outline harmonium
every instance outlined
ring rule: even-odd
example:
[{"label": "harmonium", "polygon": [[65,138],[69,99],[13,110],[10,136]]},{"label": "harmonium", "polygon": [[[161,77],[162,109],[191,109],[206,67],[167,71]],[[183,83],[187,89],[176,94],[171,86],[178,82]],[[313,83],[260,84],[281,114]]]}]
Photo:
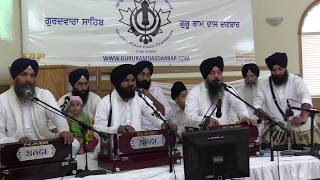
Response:
[{"label": "harmonium", "polygon": [[170,147],[172,150],[171,161],[174,163],[180,163],[181,155],[175,147],[176,141],[176,136],[172,135],[168,136],[168,130],[153,130],[151,131],[144,131],[134,132],[119,134],[107,134],[107,139],[101,139],[100,149],[100,153],[98,157],[98,166],[103,168],[111,172],[115,172],[128,170],[145,168],[158,166],[165,165],[169,165],[169,156],[168,145],[170,141]]},{"label": "harmonium", "polygon": [[12,143],[0,144],[0,175],[1,179],[11,179],[18,180],[16,179],[31,180],[59,177],[76,173],[77,166],[77,162],[72,159],[72,145],[70,144],[68,145],[64,144],[64,140],[61,138],[57,139],[34,140],[23,143],[18,142]]},{"label": "harmonium", "polygon": [[[222,125],[209,127],[208,131],[213,130],[220,129],[233,128],[248,127],[249,135],[249,140],[248,138],[249,146],[249,155],[252,156],[256,156],[260,149],[260,145],[256,142],[259,134],[259,130],[258,130],[257,126],[247,125],[249,124],[243,123],[239,123],[241,124],[236,124]],[[185,127],[186,132],[199,131],[199,128],[193,127]]]}]

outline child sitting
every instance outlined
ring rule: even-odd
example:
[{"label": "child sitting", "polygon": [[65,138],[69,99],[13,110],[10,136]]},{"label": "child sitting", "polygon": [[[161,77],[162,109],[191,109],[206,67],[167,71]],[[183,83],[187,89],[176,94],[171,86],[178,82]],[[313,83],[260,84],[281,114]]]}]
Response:
[{"label": "child sitting", "polygon": [[[76,119],[92,127],[94,122],[93,118],[90,118],[87,114],[82,111],[83,103],[80,97],[78,96],[70,96],[70,100],[68,110],[69,115],[70,115]],[[81,126],[69,119],[68,122],[70,130],[70,131],[80,143],[81,144],[80,153],[81,155],[84,151],[83,150],[83,143],[82,138],[83,138],[81,130]],[[87,150],[89,151],[93,151],[98,142],[98,141],[94,136],[94,132],[90,130],[87,130],[85,135],[87,146]]]}]

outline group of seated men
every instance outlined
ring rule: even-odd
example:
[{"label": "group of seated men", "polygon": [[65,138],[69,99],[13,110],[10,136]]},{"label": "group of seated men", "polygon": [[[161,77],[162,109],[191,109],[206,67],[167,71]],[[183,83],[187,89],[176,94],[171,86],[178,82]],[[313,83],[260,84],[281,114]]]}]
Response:
[{"label": "group of seated men", "polygon": [[[223,81],[224,62],[221,56],[205,59],[199,66],[203,81],[188,92],[186,86],[180,81],[175,82],[171,89],[171,98],[175,101],[175,106],[171,108],[161,88],[154,84],[151,80],[153,72],[153,63],[146,61],[142,61],[135,64],[123,64],[116,67],[112,70],[110,77],[114,90],[102,98],[90,91],[89,86],[89,72],[85,69],[79,68],[71,72],[69,76],[69,81],[72,86],[73,90],[60,98],[58,104],[50,91],[35,86],[39,67],[37,61],[25,58],[20,58],[14,61],[10,68],[10,73],[14,82],[10,89],[0,95],[0,143],[18,142],[59,137],[63,138],[65,143],[72,144],[74,153],[81,151],[82,134],[77,124],[53,113],[34,103],[30,99],[30,95],[38,98],[52,106],[58,108],[63,107],[63,111],[77,119],[92,126],[99,131],[113,133],[121,133],[168,128],[161,120],[154,116],[154,112],[138,94],[137,89],[147,102],[161,114],[164,119],[168,120],[169,127],[181,131],[187,126],[199,127],[204,118],[208,119],[208,127],[213,126],[238,123],[245,123],[251,125],[257,125],[257,119],[262,118],[265,127],[261,133],[266,136],[268,122],[260,114],[266,114],[278,121],[298,128],[307,122],[309,113],[305,111],[296,111],[287,118],[287,101],[292,100],[293,105],[308,109],[312,107],[312,100],[308,90],[301,77],[287,72],[287,54],[277,52],[264,59],[271,72],[270,77],[258,81],[259,73],[259,67],[254,63],[246,64],[242,67],[242,74],[245,80],[244,86],[237,92],[234,88],[233,91],[259,110],[254,111],[246,106],[243,102],[225,90],[222,85]],[[85,137],[93,150],[99,138],[93,132],[87,133]],[[300,137],[302,131],[292,138],[294,143],[308,144],[308,138]],[[214,113],[209,117],[210,113],[215,107],[219,100],[221,101],[221,116]],[[276,137],[278,144],[286,144],[287,140],[284,134],[282,138]],[[277,136],[282,133],[280,128],[278,130]],[[269,138],[262,139],[267,143]]]}]

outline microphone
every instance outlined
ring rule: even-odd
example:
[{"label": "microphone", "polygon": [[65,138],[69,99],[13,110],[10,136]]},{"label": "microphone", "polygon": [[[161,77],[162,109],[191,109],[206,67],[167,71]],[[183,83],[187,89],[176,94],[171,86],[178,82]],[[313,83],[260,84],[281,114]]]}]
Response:
[{"label": "microphone", "polygon": [[70,101],[70,96],[66,96],[64,99],[64,102],[60,107],[62,111],[65,111],[69,101]]},{"label": "microphone", "polygon": [[31,90],[30,89],[26,89],[24,93],[24,95],[29,97],[32,98],[33,96],[32,97],[33,94]]},{"label": "microphone", "polygon": [[286,117],[289,117],[294,116],[294,113],[292,109],[291,110],[291,106],[289,102],[289,99],[287,99],[287,108],[285,114]]},{"label": "microphone", "polygon": [[230,88],[232,86],[230,86],[225,83],[221,81],[217,84],[222,88]]},{"label": "microphone", "polygon": [[135,86],[133,86],[132,90],[135,91],[136,91],[136,92],[141,94],[142,92],[143,91],[139,88]]},{"label": "microphone", "polygon": [[222,100],[221,89],[219,93],[219,98],[216,106],[217,106],[216,116],[217,118],[221,118],[222,114],[221,109],[222,104]]}]

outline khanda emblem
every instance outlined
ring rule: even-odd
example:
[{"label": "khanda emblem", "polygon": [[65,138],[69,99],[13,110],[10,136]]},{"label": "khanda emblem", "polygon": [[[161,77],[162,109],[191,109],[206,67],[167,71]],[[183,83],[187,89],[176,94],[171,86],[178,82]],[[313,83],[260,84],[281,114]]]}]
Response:
[{"label": "khanda emblem", "polygon": [[156,10],[156,1],[151,2],[148,0],[143,0],[139,1],[135,0],[135,7],[132,11],[130,7],[127,10],[119,9],[121,16],[120,22],[130,27],[128,32],[133,34],[139,38],[139,42],[146,44],[151,43],[154,37],[158,34],[163,33],[161,27],[171,23],[169,19],[169,14],[170,16],[171,11],[162,11],[162,9]]}]

